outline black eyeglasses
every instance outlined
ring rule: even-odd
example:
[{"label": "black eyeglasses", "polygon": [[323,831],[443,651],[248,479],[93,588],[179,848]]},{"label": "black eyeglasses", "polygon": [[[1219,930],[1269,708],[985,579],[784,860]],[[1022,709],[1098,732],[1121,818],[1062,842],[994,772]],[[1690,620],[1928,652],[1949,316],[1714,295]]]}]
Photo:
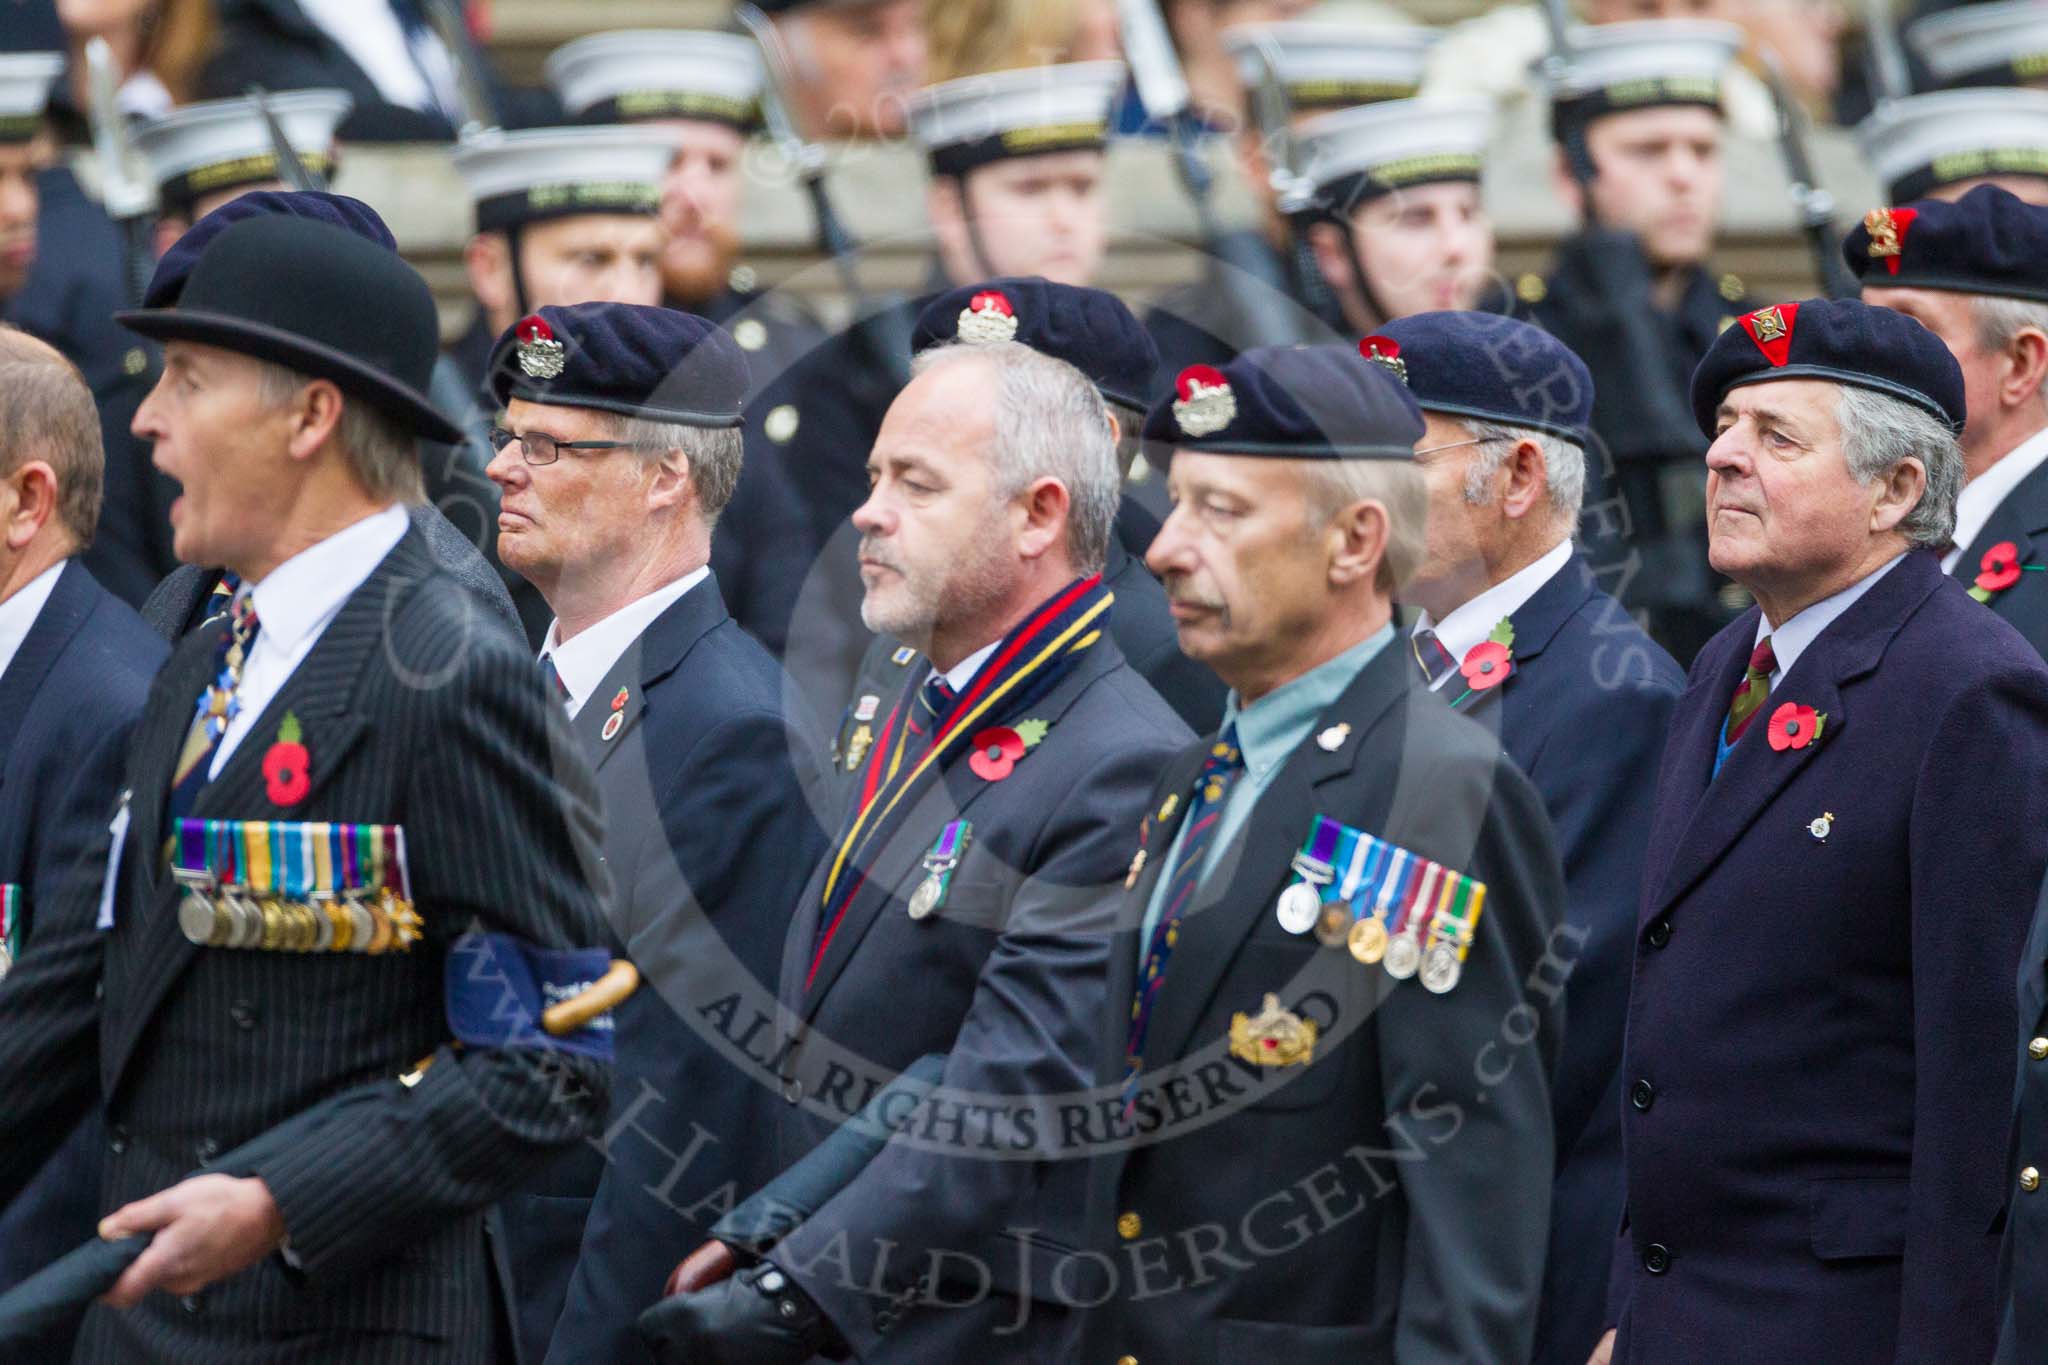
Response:
[{"label": "black eyeglasses", "polygon": [[502,427],[494,426],[488,435],[494,450],[501,452],[516,441],[520,445],[525,462],[532,466],[544,466],[557,462],[562,451],[596,451],[638,448],[638,443],[614,441],[562,441],[544,432],[530,432],[522,436]]}]

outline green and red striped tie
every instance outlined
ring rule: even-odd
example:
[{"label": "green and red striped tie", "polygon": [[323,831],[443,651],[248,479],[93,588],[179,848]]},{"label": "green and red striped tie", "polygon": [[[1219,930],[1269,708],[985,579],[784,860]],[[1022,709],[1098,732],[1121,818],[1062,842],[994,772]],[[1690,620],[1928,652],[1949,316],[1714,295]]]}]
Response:
[{"label": "green and red striped tie", "polygon": [[1769,636],[1755,646],[1744,677],[1734,693],[1729,712],[1727,727],[1727,743],[1731,745],[1737,742],[1768,700],[1770,675],[1776,668],[1776,662]]}]

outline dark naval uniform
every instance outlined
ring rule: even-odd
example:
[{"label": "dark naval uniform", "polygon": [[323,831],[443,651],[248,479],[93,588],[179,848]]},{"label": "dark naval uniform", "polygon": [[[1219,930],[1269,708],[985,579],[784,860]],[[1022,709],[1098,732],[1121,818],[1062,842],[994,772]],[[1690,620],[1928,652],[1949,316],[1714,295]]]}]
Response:
[{"label": "dark naval uniform", "polygon": [[[91,855],[101,846],[120,783],[129,741],[153,675],[168,651],[127,606],[108,593],[81,564],[66,562],[34,622],[0,677],[0,892],[6,896],[3,956],[11,960],[33,942],[36,906],[93,895],[101,866]],[[102,1129],[96,1107],[30,1186],[0,1216],[0,1290],[11,1286],[92,1237],[99,1212],[98,1185]],[[75,1322],[38,1343],[51,1359],[68,1359]]]},{"label": "dark naval uniform", "polygon": [[[822,328],[787,295],[736,286],[700,306],[685,309],[724,325],[746,355],[750,385],[745,454],[739,483],[713,534],[712,565],[733,618],[778,656],[784,652],[800,592],[816,556],[816,534],[805,498],[790,470],[786,453],[796,409],[766,398],[778,381],[826,339]],[[741,284],[750,280],[753,272],[742,266],[733,272]]]},{"label": "dark naval uniform", "polygon": [[[1680,661],[1687,662],[1732,613],[1721,596],[1728,583],[1707,565],[1702,459],[1706,448],[1685,400],[1692,372],[1720,332],[1754,306],[1737,276],[1689,269],[1678,308],[1670,312],[1645,304],[1638,309],[1639,328],[1624,327],[1613,300],[1593,284],[1597,276],[1586,262],[1589,250],[1626,253],[1640,275],[1640,299],[1648,300],[1649,277],[1638,248],[1619,234],[1602,233],[1596,249],[1580,237],[1566,244],[1550,277],[1520,285],[1533,320],[1572,349],[1600,381],[1591,421],[1598,445],[1589,449],[1583,528],[1587,552],[1603,586],[1632,608],[1649,612],[1651,634]],[[1633,349],[1638,334],[1653,350],[1646,356]]]},{"label": "dark naval uniform", "polygon": [[0,308],[0,318],[52,345],[78,366],[92,392],[100,415],[106,459],[102,508],[93,543],[81,558],[97,579],[130,606],[139,607],[159,580],[175,566],[168,509],[177,485],[152,467],[150,447],[129,430],[134,415],[156,381],[159,364],[152,347],[113,321],[112,313],[130,304],[122,277],[122,247],[118,232],[99,205],[87,197],[70,171],[59,167],[41,175],[37,258],[24,291]]}]

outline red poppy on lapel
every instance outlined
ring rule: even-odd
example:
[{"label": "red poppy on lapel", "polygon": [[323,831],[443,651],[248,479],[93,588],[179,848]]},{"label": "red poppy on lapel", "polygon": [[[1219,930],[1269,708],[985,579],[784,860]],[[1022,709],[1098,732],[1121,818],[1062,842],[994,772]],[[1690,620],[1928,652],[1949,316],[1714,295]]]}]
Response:
[{"label": "red poppy on lapel", "polygon": [[1818,739],[1826,721],[1825,714],[1817,714],[1813,708],[1794,702],[1786,702],[1779,706],[1771,715],[1768,731],[1770,747],[1775,751],[1803,749]]},{"label": "red poppy on lapel", "polygon": [[1475,646],[1467,652],[1460,666],[1460,671],[1469,689],[1473,691],[1484,691],[1502,684],[1513,671],[1511,647],[1496,640],[1487,640]]},{"label": "red poppy on lapel", "polygon": [[1998,592],[2007,589],[2018,581],[2022,571],[2015,542],[2004,540],[1987,549],[1980,562],[1980,573],[1976,576],[1975,585],[1988,592]]},{"label": "red poppy on lapel", "polygon": [[280,725],[277,740],[266,751],[261,765],[269,800],[277,806],[292,806],[305,799],[310,790],[310,753],[302,742],[302,729],[294,713],[287,712]]},{"label": "red poppy on lapel", "polygon": [[969,765],[972,772],[986,781],[994,782],[1003,780],[1011,774],[1015,764],[1028,751],[1025,741],[1015,730],[1008,727],[990,727],[973,736]]}]

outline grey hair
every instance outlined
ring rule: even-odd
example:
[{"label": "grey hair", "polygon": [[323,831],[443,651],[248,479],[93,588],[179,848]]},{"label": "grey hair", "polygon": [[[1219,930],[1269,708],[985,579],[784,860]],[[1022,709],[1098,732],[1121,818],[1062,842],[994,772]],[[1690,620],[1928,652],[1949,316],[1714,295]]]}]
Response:
[{"label": "grey hair", "polygon": [[1897,526],[1912,546],[1945,551],[1954,538],[1957,500],[1964,481],[1964,459],[1959,441],[1943,422],[1919,407],[1898,398],[1858,386],[1843,385],[1835,410],[1840,442],[1851,476],[1865,486],[1890,475],[1906,459],[1918,460],[1925,472],[1925,487],[1918,503]]},{"label": "grey hair", "polygon": [[1476,506],[1486,505],[1485,487],[1520,441],[1533,441],[1541,452],[1545,463],[1548,494],[1556,523],[1576,527],[1582,507],[1586,477],[1585,451],[1580,443],[1532,428],[1489,422],[1469,421],[1464,424],[1472,438],[1483,443],[1467,471],[1464,496],[1467,503]]},{"label": "grey hair", "polygon": [[1121,491],[1121,479],[1104,401],[1093,383],[1074,366],[1014,341],[983,345],[954,342],[926,349],[913,360],[913,376],[922,376],[942,366],[972,360],[987,360],[996,371],[995,440],[989,458],[1000,496],[1015,497],[1040,478],[1056,479],[1069,494],[1068,551],[1077,572],[1098,573],[1104,565]]},{"label": "grey hair", "polygon": [[657,459],[671,451],[680,451],[685,457],[700,512],[707,530],[711,529],[734,495],[742,470],[745,436],[740,428],[707,428],[617,415],[612,420],[613,438],[642,448],[643,458]]},{"label": "grey hair", "polygon": [[1418,467],[1406,461],[1361,458],[1300,461],[1310,530],[1322,530],[1347,509],[1363,501],[1377,501],[1387,509],[1389,523],[1388,542],[1375,584],[1383,592],[1392,592],[1420,567],[1426,546],[1427,490]]},{"label": "grey hair", "polygon": [[[417,440],[391,417],[369,403],[346,391],[336,434],[337,442],[367,493],[374,497],[415,505],[426,500]],[[314,378],[280,364],[259,360],[259,400],[273,408],[285,405]]]},{"label": "grey hair", "polygon": [[[2003,351],[2020,332],[2031,329],[2048,335],[2048,303],[2012,298],[1980,295],[1972,297],[1972,311],[1977,330],[1977,341],[1980,349],[1993,352]],[[2036,397],[2048,402],[2048,379],[2045,379]]]}]

